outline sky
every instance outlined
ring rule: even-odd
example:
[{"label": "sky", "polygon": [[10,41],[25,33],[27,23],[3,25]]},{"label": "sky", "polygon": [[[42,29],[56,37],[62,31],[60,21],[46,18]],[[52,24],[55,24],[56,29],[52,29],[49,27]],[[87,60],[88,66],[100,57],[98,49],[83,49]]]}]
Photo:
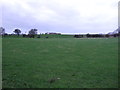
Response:
[{"label": "sky", "polygon": [[0,12],[2,12],[0,15],[1,20],[0,21],[0,26],[4,27],[6,32],[9,33],[13,33],[14,29],[18,28],[19,29],[23,32],[21,33],[28,33],[29,30],[34,28],[38,29],[38,33],[55,32],[66,34],[77,34],[96,33],[103,34],[114,31],[115,30],[118,28],[118,1],[120,0],[0,0]]}]

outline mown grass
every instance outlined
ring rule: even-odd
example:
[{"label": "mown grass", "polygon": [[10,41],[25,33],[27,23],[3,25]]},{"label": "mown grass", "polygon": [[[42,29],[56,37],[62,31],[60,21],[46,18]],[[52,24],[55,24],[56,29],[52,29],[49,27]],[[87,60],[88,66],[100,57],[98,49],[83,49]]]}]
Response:
[{"label": "mown grass", "polygon": [[[118,42],[116,38],[102,39],[87,39],[65,38],[50,38],[46,39],[42,38],[38,39],[22,38],[3,38],[3,50],[2,55],[3,53],[2,59],[3,59],[2,63],[3,75],[3,88],[114,88],[118,87],[118,49],[117,44]],[[52,83],[50,83],[50,80],[54,78],[61,78],[58,80],[56,80]]]}]

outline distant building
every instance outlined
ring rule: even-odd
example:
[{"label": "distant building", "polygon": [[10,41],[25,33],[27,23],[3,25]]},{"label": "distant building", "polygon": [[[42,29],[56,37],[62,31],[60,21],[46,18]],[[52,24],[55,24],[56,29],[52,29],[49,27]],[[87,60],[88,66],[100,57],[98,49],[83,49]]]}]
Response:
[{"label": "distant building", "polygon": [[57,33],[51,32],[47,34],[54,35],[61,35],[61,33]]},{"label": "distant building", "polygon": [[120,35],[120,27],[117,27],[119,28],[113,31],[114,32],[109,32],[108,35],[114,37],[119,37]]}]

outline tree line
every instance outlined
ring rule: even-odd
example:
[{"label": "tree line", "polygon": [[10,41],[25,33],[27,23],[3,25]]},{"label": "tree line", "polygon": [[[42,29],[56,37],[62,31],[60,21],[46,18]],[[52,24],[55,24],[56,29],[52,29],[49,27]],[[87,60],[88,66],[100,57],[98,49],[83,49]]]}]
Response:
[{"label": "tree line", "polygon": [[[72,36],[75,38],[85,38],[83,37],[92,38],[99,38],[108,37],[106,38],[111,37],[119,37],[120,35],[119,29],[120,29],[119,27],[117,30],[114,30],[118,32],[114,33],[108,34],[110,33],[106,34],[90,34],[89,33],[87,34],[82,35],[84,34],[79,34]],[[35,36],[36,34],[37,36],[37,31],[39,30],[35,29],[32,29],[30,30],[29,30],[28,34],[22,34],[23,38],[24,37],[34,38]],[[0,35],[5,36],[10,35],[12,34],[9,34],[5,33],[5,28],[1,27],[0,28]],[[21,34],[21,30],[20,29],[16,29],[12,32],[16,33],[14,34],[18,36]],[[49,33],[50,35],[54,34],[55,35],[62,35],[59,33]],[[40,35],[38,35],[37,38],[40,38]],[[45,37],[48,38],[48,36]],[[46,32],[45,35],[47,34]]]},{"label": "tree line", "polygon": [[[32,35],[36,35],[38,30],[36,29],[31,29],[28,34]],[[3,35],[8,33],[5,33],[5,28],[1,27],[0,28],[0,35]],[[21,32],[21,30],[19,29],[15,29],[13,32],[17,35],[19,36]]]},{"label": "tree line", "polygon": [[[36,29],[32,29],[28,32],[28,36],[27,34],[23,34],[22,33],[23,37],[28,37],[26,36],[33,37],[36,35],[37,35],[37,31],[39,30]],[[9,35],[6,33],[5,32],[5,28],[1,27],[0,28],[0,35],[5,36]],[[21,34],[21,30],[20,29],[16,29],[12,32],[16,33],[14,34],[18,36]],[[10,33],[10,35],[11,35],[11,34]]]}]

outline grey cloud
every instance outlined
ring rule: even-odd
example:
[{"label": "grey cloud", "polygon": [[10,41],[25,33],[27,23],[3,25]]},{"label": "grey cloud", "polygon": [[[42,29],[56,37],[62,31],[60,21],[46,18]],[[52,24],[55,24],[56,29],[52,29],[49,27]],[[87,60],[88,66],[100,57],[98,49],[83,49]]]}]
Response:
[{"label": "grey cloud", "polygon": [[[104,17],[110,16],[107,14],[104,15],[104,14],[96,16],[82,16],[81,13],[83,12],[77,12],[79,11],[74,8],[76,6],[60,6],[62,5],[58,3],[53,0],[51,2],[47,0],[29,0],[25,0],[26,2],[15,3],[13,6],[8,4],[3,6],[3,15],[2,19],[3,21],[3,25],[6,29],[7,32],[11,32],[14,28],[21,28],[23,32],[23,33],[31,29],[32,28],[36,28],[40,31],[38,32],[52,32],[50,31],[65,33],[105,33],[117,28],[116,23],[117,25],[117,20],[116,14],[113,14],[113,17],[109,17],[108,20]],[[83,10],[84,12],[84,8],[83,6]]]}]

